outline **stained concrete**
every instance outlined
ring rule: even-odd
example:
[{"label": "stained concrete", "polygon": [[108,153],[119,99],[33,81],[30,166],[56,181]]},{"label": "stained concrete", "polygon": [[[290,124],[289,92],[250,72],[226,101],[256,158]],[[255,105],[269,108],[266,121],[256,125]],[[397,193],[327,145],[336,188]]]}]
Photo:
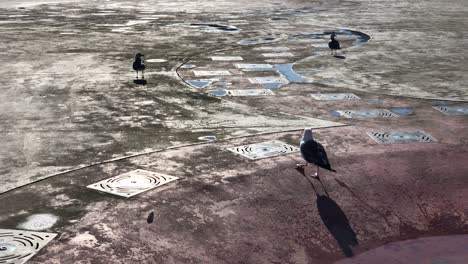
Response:
[{"label": "stained concrete", "polygon": [[[332,263],[343,259],[342,250],[321,218],[312,187],[293,167],[302,161],[299,153],[252,162],[229,152],[226,148],[277,139],[297,146],[304,126],[320,128],[314,134],[326,147],[332,164],[338,173],[322,173],[322,183],[312,180],[319,196],[328,193],[346,216],[360,244],[352,250],[358,255],[388,243],[423,237],[467,234],[467,154],[467,116],[447,116],[434,109],[433,98],[460,102],[442,101],[444,105],[466,105],[466,53],[459,47],[466,46],[466,21],[468,6],[464,1],[424,2],[358,0],[353,2],[339,1],[198,1],[196,6],[185,1],[92,1],[82,0],[38,5],[34,2],[0,1],[0,60],[5,67],[0,68],[0,134],[0,189],[0,228],[15,228],[34,214],[56,214],[59,220],[47,231],[61,234],[29,262],[34,263]],[[232,89],[260,88],[249,82],[247,78],[271,76],[271,72],[242,72],[231,62],[210,60],[214,56],[242,56],[245,63],[294,64],[292,69],[312,82],[287,84],[275,90],[275,96],[217,98],[204,92],[228,83]],[[180,177],[178,182],[126,199],[88,189],[87,185],[136,169],[145,169]],[[437,139],[436,143],[379,145],[365,133],[379,130],[423,130]],[[350,120],[329,114],[333,109],[371,109],[412,108],[415,113],[395,119]],[[353,29],[372,36],[368,44],[356,43],[352,36],[339,35],[345,60],[328,56],[326,32]],[[146,86],[134,85],[131,64],[135,52],[168,61],[148,64]],[[184,81],[193,79],[193,71],[227,70],[232,73],[200,90],[190,86]],[[335,101],[317,101],[309,95],[318,92],[353,92],[363,100]],[[191,23],[232,25],[241,29],[236,32],[210,32],[183,26]],[[265,58],[263,47],[287,47],[294,56],[273,60]],[[199,142],[198,137],[216,135],[217,142]],[[150,211],[156,212],[153,224],[145,222]],[[451,263],[465,263],[466,259],[454,259]],[[196,65],[185,70],[183,64]]]}]

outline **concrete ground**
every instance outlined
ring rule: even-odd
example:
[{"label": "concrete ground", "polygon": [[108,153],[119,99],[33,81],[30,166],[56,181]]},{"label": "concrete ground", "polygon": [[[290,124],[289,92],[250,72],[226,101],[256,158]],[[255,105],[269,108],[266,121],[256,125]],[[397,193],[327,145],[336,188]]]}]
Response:
[{"label": "concrete ground", "polygon": [[[461,0],[412,2],[399,0],[313,1],[188,1],[2,1],[0,5],[0,77],[0,181],[0,229],[19,229],[58,233],[57,237],[31,259],[32,263],[377,263],[468,263],[466,244],[468,231],[468,149],[468,115],[446,115],[433,108],[439,106],[468,106],[466,58],[468,4]],[[226,149],[275,139],[297,147],[305,127],[314,127],[314,137],[325,146],[336,173],[322,172],[321,181],[312,178],[313,188],[294,167],[303,160],[298,153],[251,161]],[[179,177],[176,181],[130,198],[124,198],[86,188],[90,184],[137,169],[142,169]],[[241,71],[237,64],[293,64],[293,69],[304,81],[286,83],[268,96],[219,97],[208,94],[208,90],[265,89],[262,85],[250,82],[249,78],[280,76],[277,71]],[[377,144],[367,132],[423,130],[437,141],[429,143]],[[396,118],[349,118],[336,115],[336,110],[359,109],[389,109],[401,113],[401,107],[410,110]],[[136,52],[145,53],[147,86],[134,85],[131,64]],[[361,100],[321,101],[312,98],[312,93],[355,93]],[[330,56],[326,45],[330,31],[336,31],[343,47],[341,60]],[[346,258],[350,251],[347,235],[356,234],[355,258]],[[371,36],[370,42],[356,43],[359,35],[342,33],[347,29]],[[211,26],[195,26],[190,23],[228,25],[240,30],[223,31]],[[244,61],[213,61],[212,56],[240,56]],[[188,81],[214,79],[208,87],[196,88]],[[195,71],[228,71],[231,75],[199,75]],[[216,142],[200,141],[199,136],[217,136]],[[146,220],[149,212],[154,212],[154,223],[148,224]],[[262,55],[265,53],[289,53],[293,55]]]}]

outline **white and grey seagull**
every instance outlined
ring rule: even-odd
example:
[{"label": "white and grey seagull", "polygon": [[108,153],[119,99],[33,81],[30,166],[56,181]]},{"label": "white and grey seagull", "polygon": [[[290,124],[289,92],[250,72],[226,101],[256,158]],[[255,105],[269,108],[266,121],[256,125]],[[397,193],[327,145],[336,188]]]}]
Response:
[{"label": "white and grey seagull", "polygon": [[301,154],[303,158],[306,162],[305,164],[297,164],[296,170],[297,170],[305,176],[305,171],[304,167],[305,167],[310,163],[316,165],[317,167],[316,173],[310,176],[318,178],[319,176],[319,168],[323,168],[333,172],[337,172],[333,169],[332,169],[328,159],[327,154],[323,146],[319,143],[314,140],[312,133],[312,129],[308,128],[304,130],[303,137],[300,144],[300,148]]}]

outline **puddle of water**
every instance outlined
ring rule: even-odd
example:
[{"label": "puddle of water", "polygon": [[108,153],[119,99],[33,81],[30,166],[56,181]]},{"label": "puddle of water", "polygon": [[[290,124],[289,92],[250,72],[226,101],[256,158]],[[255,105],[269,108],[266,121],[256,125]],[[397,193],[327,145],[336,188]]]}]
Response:
[{"label": "puddle of water", "polygon": [[185,64],[180,67],[182,69],[191,69],[196,67],[196,65],[192,64]]},{"label": "puddle of water", "polygon": [[228,90],[210,90],[206,91],[207,93],[217,96],[226,96],[228,92],[226,91]]},{"label": "puddle of water", "polygon": [[286,77],[289,82],[299,83],[303,83],[308,81],[302,77],[295,72],[294,71],[292,68],[293,66],[293,64],[279,64],[281,65],[277,65],[273,68],[277,71],[285,77]]},{"label": "puddle of water", "polygon": [[197,88],[204,88],[212,83],[214,80],[209,79],[206,79],[202,80],[187,80],[188,83]]},{"label": "puddle of water", "polygon": [[409,108],[393,108],[389,109],[390,111],[399,115],[405,116],[410,115],[412,115],[414,112],[414,110]]}]

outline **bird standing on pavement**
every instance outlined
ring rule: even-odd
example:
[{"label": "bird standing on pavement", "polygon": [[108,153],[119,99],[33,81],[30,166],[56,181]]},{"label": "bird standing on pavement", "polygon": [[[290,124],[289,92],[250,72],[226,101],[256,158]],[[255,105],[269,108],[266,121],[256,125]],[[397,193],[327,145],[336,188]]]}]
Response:
[{"label": "bird standing on pavement", "polygon": [[152,212],[148,215],[147,219],[147,223],[149,224],[153,222],[154,220],[154,212]]},{"label": "bird standing on pavement", "polygon": [[310,163],[316,165],[317,167],[316,173],[310,176],[319,178],[319,169],[320,167],[333,172],[337,172],[333,169],[332,169],[328,159],[327,154],[324,148],[321,144],[317,142],[313,139],[312,131],[310,128],[304,130],[303,138],[302,138],[300,146],[301,155],[306,162],[305,164],[298,164],[296,168],[298,171],[305,175],[304,168]]},{"label": "bird standing on pavement", "polygon": [[142,79],[144,79],[144,73],[145,67],[144,60],[141,58],[145,56],[144,55],[140,53],[137,53],[135,56],[135,61],[133,63],[133,68],[136,72],[137,76],[136,78],[138,81],[138,71],[141,71],[142,73]]},{"label": "bird standing on pavement", "polygon": [[336,37],[337,36],[333,33],[330,37],[331,41],[328,44],[328,45],[331,50],[331,55],[337,55],[337,50],[340,49],[340,43],[335,39]]}]

